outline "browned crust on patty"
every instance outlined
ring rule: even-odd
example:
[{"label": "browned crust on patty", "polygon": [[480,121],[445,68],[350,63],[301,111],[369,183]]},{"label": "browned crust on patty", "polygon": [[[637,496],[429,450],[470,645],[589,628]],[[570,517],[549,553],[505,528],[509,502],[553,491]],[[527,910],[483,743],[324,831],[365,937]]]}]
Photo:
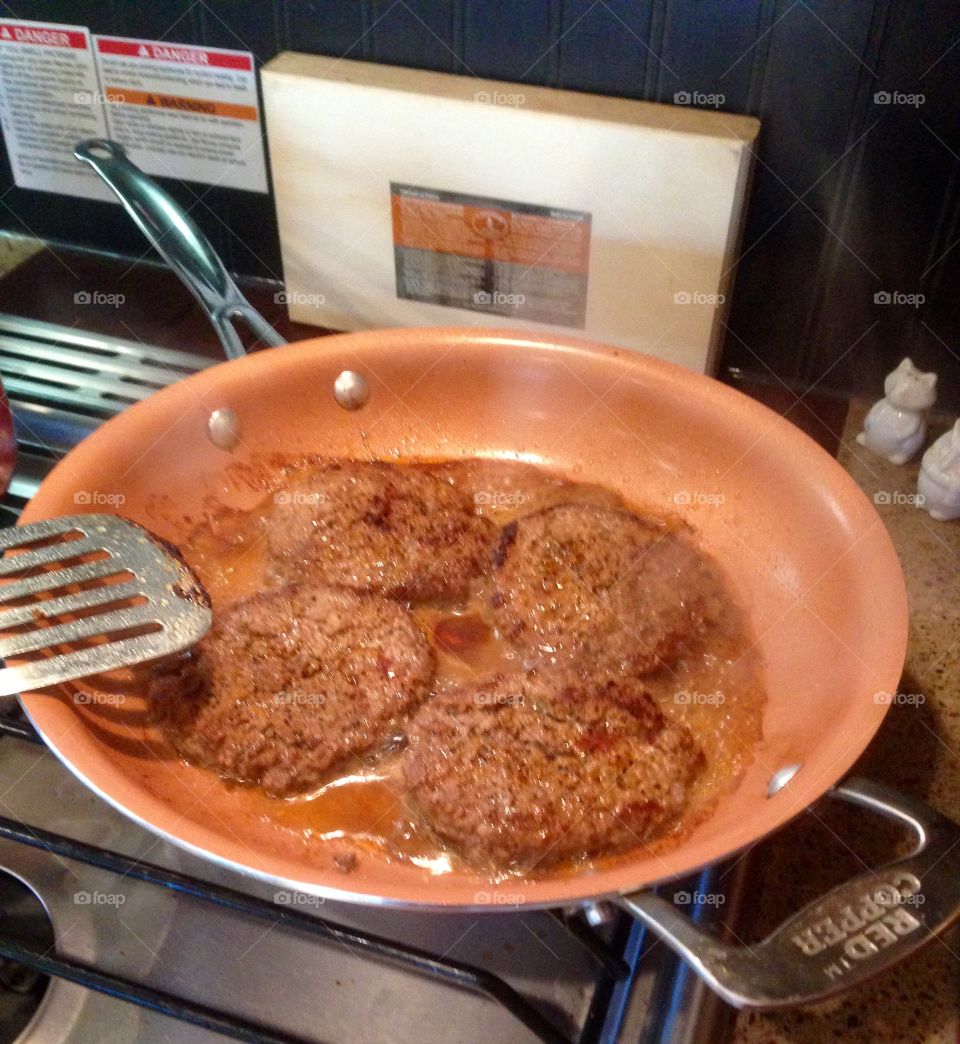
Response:
[{"label": "browned crust on patty", "polygon": [[399,466],[384,462],[336,462],[302,476],[278,492],[267,537],[276,575],[287,580],[309,579],[358,590],[368,590],[403,599],[463,599],[472,578],[486,569],[496,537],[496,526],[476,513],[469,492],[427,467]]},{"label": "browned crust on patty", "polygon": [[504,527],[495,554],[493,613],[500,632],[534,662],[542,656],[561,661],[572,657],[632,673],[644,673],[669,663],[700,634],[720,595],[716,579],[695,547],[684,535],[626,510],[569,502],[527,515]]},{"label": "browned crust on patty", "polygon": [[260,784],[269,794],[282,795],[305,792],[325,781],[332,769],[353,755],[361,756],[385,742],[392,728],[427,694],[436,662],[427,639],[404,608],[386,599],[313,584],[265,592],[234,604],[216,620],[212,629],[190,656],[155,677],[150,693],[156,718],[177,750],[189,760],[238,781]]},{"label": "browned crust on patty", "polygon": [[662,835],[674,824],[686,805],[688,787],[702,765],[702,755],[686,727],[668,721],[639,681],[609,676],[594,680],[572,673],[561,676],[531,672],[523,675],[498,675],[482,685],[445,691],[422,707],[409,731],[410,745],[404,764],[405,778],[416,804],[434,831],[473,866],[529,871],[580,857],[628,850]]}]

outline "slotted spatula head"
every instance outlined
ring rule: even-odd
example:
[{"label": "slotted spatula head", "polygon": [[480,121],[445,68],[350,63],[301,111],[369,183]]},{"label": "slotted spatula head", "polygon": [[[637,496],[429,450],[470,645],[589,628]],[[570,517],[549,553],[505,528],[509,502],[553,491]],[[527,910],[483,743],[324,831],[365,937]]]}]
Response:
[{"label": "slotted spatula head", "polygon": [[54,519],[0,530],[0,610],[0,658],[18,658],[18,664],[0,669],[0,697],[149,661],[182,651],[197,642],[210,629],[212,614],[206,593],[185,564],[148,531],[133,523],[113,515],[89,514]]}]

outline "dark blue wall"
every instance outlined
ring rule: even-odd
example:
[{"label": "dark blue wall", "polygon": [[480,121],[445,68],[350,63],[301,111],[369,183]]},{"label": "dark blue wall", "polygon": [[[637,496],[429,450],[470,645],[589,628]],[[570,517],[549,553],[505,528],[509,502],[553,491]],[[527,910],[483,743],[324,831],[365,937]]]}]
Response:
[{"label": "dark blue wall", "polygon": [[[13,0],[4,14],[87,25],[95,32],[250,49],[260,62],[289,49],[669,102],[681,91],[723,94],[723,109],[759,115],[764,125],[723,363],[798,384],[875,391],[885,371],[908,352],[920,366],[939,369],[945,399],[960,402],[960,123],[960,8],[947,0],[919,3],[860,0],[553,0],[463,0],[448,4],[427,0],[273,0],[158,0],[148,3]],[[115,207],[13,189],[5,158],[0,165],[0,225],[66,241],[139,255],[143,248],[137,233]],[[185,202],[236,271],[281,276],[272,201],[246,193],[173,183],[168,186]],[[882,290],[925,295],[923,306],[876,304],[873,295]],[[876,93],[924,94],[920,107],[877,103]]]}]

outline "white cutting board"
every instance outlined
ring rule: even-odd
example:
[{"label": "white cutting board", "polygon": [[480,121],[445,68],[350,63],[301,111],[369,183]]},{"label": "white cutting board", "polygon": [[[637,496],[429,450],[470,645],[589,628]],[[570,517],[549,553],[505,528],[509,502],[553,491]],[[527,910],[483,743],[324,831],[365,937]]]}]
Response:
[{"label": "white cutting board", "polygon": [[704,372],[713,370],[731,279],[758,122],[754,118],[287,52],[262,69],[264,102],[289,312],[294,320],[346,330],[391,326],[493,326],[578,335],[652,354]]}]

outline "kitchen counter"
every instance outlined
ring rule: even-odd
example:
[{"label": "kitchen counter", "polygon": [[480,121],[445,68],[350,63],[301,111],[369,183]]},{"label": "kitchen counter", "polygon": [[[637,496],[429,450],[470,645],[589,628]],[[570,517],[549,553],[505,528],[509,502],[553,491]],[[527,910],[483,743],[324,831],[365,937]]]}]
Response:
[{"label": "kitchen counter", "polygon": [[[923,800],[960,822],[960,583],[960,521],[939,523],[904,498],[915,493],[920,459],[900,467],[879,459],[855,442],[869,403],[852,403],[842,435],[838,458],[877,507],[898,551],[905,575],[911,614],[907,661],[899,689],[904,702],[894,702],[880,730],[853,772],[887,783]],[[821,1044],[826,1041],[902,1044],[911,1041],[956,1043],[960,1038],[960,932],[955,929],[944,938],[930,942],[919,954],[861,988],[816,1007],[784,1013],[739,1013],[734,1036],[738,1044]],[[825,801],[752,851],[746,906],[752,912],[740,935],[748,940],[760,939],[799,906],[867,865],[876,865],[910,848],[900,833],[867,812]],[[949,426],[947,417],[932,424],[928,443]]]},{"label": "kitchen counter", "polygon": [[0,235],[0,277],[18,266],[30,257],[41,251],[42,245],[33,239],[12,235]]},{"label": "kitchen counter", "polygon": [[[893,503],[914,492],[918,463],[898,468],[872,456],[854,442],[868,404],[815,395],[799,400],[783,387],[736,380],[735,384],[798,424],[838,457],[872,500],[882,493],[877,507],[894,540],[906,574],[911,610],[910,645],[900,691],[916,699],[893,704],[879,733],[856,768],[859,773],[899,787],[960,821],[960,587],[956,580],[960,563],[960,522],[939,524],[909,503]],[[191,297],[172,275],[154,266],[92,255],[40,249],[34,241],[0,236],[0,310],[109,334],[222,357],[215,335]],[[776,1014],[740,1013],[734,1022],[734,1039],[742,1044],[773,1042],[952,1042],[960,1041],[960,937],[957,933],[930,943],[913,959],[844,998],[801,1011]],[[750,851],[747,893],[736,932],[741,941],[759,940],[792,911],[846,877],[888,859],[905,845],[897,831],[867,813],[826,801]],[[246,284],[244,290],[284,336],[294,339],[324,332],[289,322],[271,284]],[[75,305],[77,291],[98,291],[104,304]],[[945,417],[932,426],[931,438],[948,426]],[[108,303],[120,293],[122,306]]]}]

